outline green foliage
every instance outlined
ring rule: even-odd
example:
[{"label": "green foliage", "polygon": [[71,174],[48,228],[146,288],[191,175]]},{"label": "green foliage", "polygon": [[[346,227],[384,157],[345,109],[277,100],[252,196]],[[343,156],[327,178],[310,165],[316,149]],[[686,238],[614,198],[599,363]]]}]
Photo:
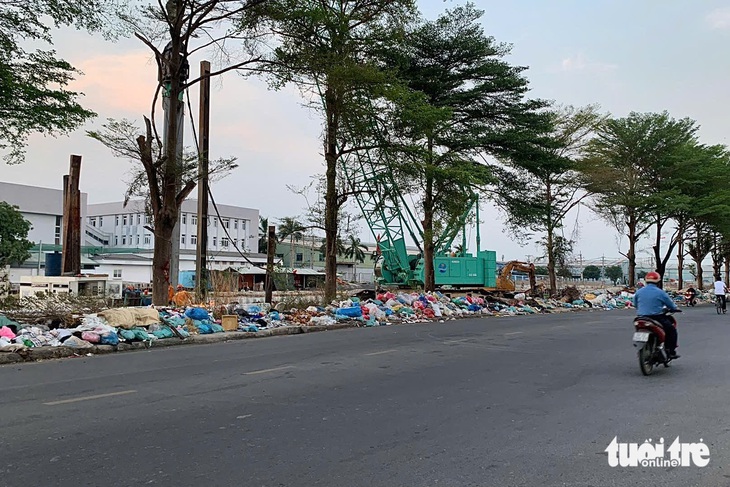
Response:
[{"label": "green foliage", "polygon": [[259,227],[258,231],[259,235],[258,246],[258,253],[267,253],[268,249],[268,227],[269,225],[267,217],[259,216]]},{"label": "green foliage", "polygon": [[543,101],[526,99],[529,84],[522,73],[526,68],[513,66],[504,60],[511,48],[486,35],[480,22],[483,12],[469,4],[447,11],[434,21],[421,21],[414,26],[401,44],[384,55],[388,66],[403,86],[388,93],[390,103],[384,103],[385,131],[388,135],[388,151],[398,154],[389,161],[399,180],[413,182],[408,189],[420,197],[423,226],[426,290],[434,286],[432,264],[438,221],[446,222],[446,228],[461,219],[477,193],[494,181],[491,170],[484,162],[486,156],[511,157],[529,140],[533,138],[537,126],[544,127],[546,120],[536,112],[547,104]]},{"label": "green foliage", "polygon": [[619,279],[623,278],[623,271],[621,266],[616,265],[610,266],[605,268],[604,273],[606,277],[612,281],[615,281]]},{"label": "green foliage", "polygon": [[584,279],[600,279],[601,275],[601,269],[594,265],[589,265],[584,268],[582,275]]},{"label": "green foliage", "polygon": [[639,271],[637,274],[638,279],[642,279],[645,278],[648,273],[647,271]]},{"label": "green foliage", "polygon": [[34,244],[26,239],[31,226],[29,222],[24,219],[18,208],[0,200],[0,268],[10,265],[23,262],[30,258],[29,250]]},{"label": "green foliage", "polygon": [[536,276],[537,275],[542,275],[540,276],[548,275],[548,271],[546,267],[542,266],[537,266],[535,269]]},{"label": "green foliage", "polygon": [[363,263],[365,259],[365,251],[367,251],[367,246],[362,243],[361,240],[353,235],[348,235],[348,243],[344,253],[345,257],[350,258],[358,262]]},{"label": "green foliage", "polygon": [[114,7],[113,2],[102,0],[17,0],[8,2],[0,2],[0,150],[7,151],[4,159],[8,164],[23,162],[27,137],[34,132],[50,135],[67,134],[96,114],[83,108],[77,101],[79,94],[66,88],[79,72],[67,62],[58,58],[53,50],[43,50],[27,51],[26,46],[30,44],[52,44],[51,28],[66,25],[92,30],[100,30],[110,25],[105,15]]},{"label": "green foliage", "polygon": [[600,126],[596,136],[587,147],[587,154],[582,166],[586,188],[595,194],[595,211],[621,232],[625,231],[629,241],[627,255],[629,262],[629,285],[634,285],[635,253],[636,242],[654,225],[657,237],[654,252],[658,267],[662,271],[677,240],[673,238],[663,258],[661,254],[661,229],[670,218],[677,217],[687,205],[687,201],[677,197],[682,191],[677,185],[677,168],[689,148],[697,144],[696,135],[698,128],[694,121],[687,118],[679,120],[671,118],[667,112],[643,114],[632,112],[628,117],[608,120]]}]

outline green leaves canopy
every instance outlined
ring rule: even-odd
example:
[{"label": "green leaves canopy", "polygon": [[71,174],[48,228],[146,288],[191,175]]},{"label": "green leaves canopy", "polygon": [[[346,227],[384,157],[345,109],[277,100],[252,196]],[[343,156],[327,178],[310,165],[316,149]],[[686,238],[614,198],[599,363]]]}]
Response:
[{"label": "green leaves canopy", "polygon": [[28,233],[31,227],[30,223],[24,219],[17,207],[11,206],[8,202],[0,201],[0,268],[17,263],[21,263],[30,258],[29,250],[34,244],[26,239]]},{"label": "green leaves canopy", "polygon": [[47,135],[65,134],[81,125],[95,114],[83,108],[77,101],[79,94],[65,88],[78,72],[67,61],[57,58],[54,50],[27,51],[22,45],[30,41],[52,44],[51,28],[66,25],[97,31],[106,27],[104,14],[111,6],[111,2],[100,0],[17,0],[9,2],[0,2],[0,151],[6,152],[4,159],[7,163],[18,163],[23,161],[25,143],[29,134],[37,132]]}]

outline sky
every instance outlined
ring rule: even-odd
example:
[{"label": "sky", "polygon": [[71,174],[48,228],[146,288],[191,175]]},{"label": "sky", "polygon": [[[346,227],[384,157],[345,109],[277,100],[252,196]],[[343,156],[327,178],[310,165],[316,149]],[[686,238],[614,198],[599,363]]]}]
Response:
[{"label": "sky", "polygon": [[[730,104],[730,66],[727,55],[730,39],[730,5],[718,0],[476,0],[477,7],[485,11],[482,21],[486,34],[513,46],[508,62],[529,68],[525,73],[530,82],[530,97],[547,99],[561,105],[599,104],[602,110],[617,118],[632,112],[668,112],[675,118],[689,117],[699,122],[701,142],[709,144],[728,144],[727,108]],[[305,200],[287,188],[305,186],[315,174],[323,173],[320,115],[302,106],[303,100],[293,86],[272,92],[263,80],[243,77],[231,72],[212,82],[210,157],[237,156],[239,167],[229,176],[211,186],[217,202],[255,208],[271,219],[304,214]],[[69,136],[55,138],[36,135],[30,138],[25,164],[12,166],[0,163],[0,181],[59,188],[71,154],[83,155],[81,187],[91,204],[122,200],[131,165],[127,160],[114,158],[104,146],[85,135],[85,130],[98,129],[107,118],[139,121],[149,112],[156,81],[156,69],[150,52],[137,39],[122,39],[114,42],[65,28],[55,34],[54,49],[84,73],[70,87],[85,94],[80,102],[99,116]],[[565,236],[576,237],[575,254],[587,259],[619,257],[619,249],[626,251],[626,239],[620,240],[616,231],[592,214],[588,202],[566,218]],[[541,254],[533,242],[522,246],[505,233],[500,212],[487,202],[481,203],[481,240],[483,249],[497,250],[498,259],[527,259]],[[418,5],[426,18],[435,18],[438,14],[464,2],[447,0],[421,0]],[[201,56],[190,59],[191,75],[197,74]],[[639,258],[648,257],[649,241],[639,244]],[[194,145],[189,122],[185,126],[186,145]],[[360,224],[363,240],[373,241],[364,222]],[[197,111],[197,87],[190,93],[193,110]],[[475,231],[469,231],[473,251]]]}]

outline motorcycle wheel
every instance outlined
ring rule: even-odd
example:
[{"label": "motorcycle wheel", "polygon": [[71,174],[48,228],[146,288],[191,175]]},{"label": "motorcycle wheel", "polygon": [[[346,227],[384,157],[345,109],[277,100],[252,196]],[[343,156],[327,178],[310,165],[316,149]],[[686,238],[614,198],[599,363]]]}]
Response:
[{"label": "motorcycle wheel", "polygon": [[643,375],[646,376],[650,375],[652,373],[654,366],[655,342],[652,336],[649,341],[638,351],[638,356],[640,368]]}]

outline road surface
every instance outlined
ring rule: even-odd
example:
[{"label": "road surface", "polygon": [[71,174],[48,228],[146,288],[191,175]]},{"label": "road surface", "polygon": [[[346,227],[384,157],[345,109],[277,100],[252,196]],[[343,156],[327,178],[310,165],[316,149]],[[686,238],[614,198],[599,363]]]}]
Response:
[{"label": "road surface", "polygon": [[[368,328],[125,353],[0,367],[0,485],[15,486],[388,486],[625,486],[629,485],[730,486],[730,315],[719,317],[710,305],[687,310],[680,317],[680,355],[675,365],[643,378],[631,342],[631,312],[601,311]],[[612,440],[639,443],[664,437],[667,446],[678,436],[682,442],[705,442],[711,459],[707,467],[609,467],[606,449]]]}]

